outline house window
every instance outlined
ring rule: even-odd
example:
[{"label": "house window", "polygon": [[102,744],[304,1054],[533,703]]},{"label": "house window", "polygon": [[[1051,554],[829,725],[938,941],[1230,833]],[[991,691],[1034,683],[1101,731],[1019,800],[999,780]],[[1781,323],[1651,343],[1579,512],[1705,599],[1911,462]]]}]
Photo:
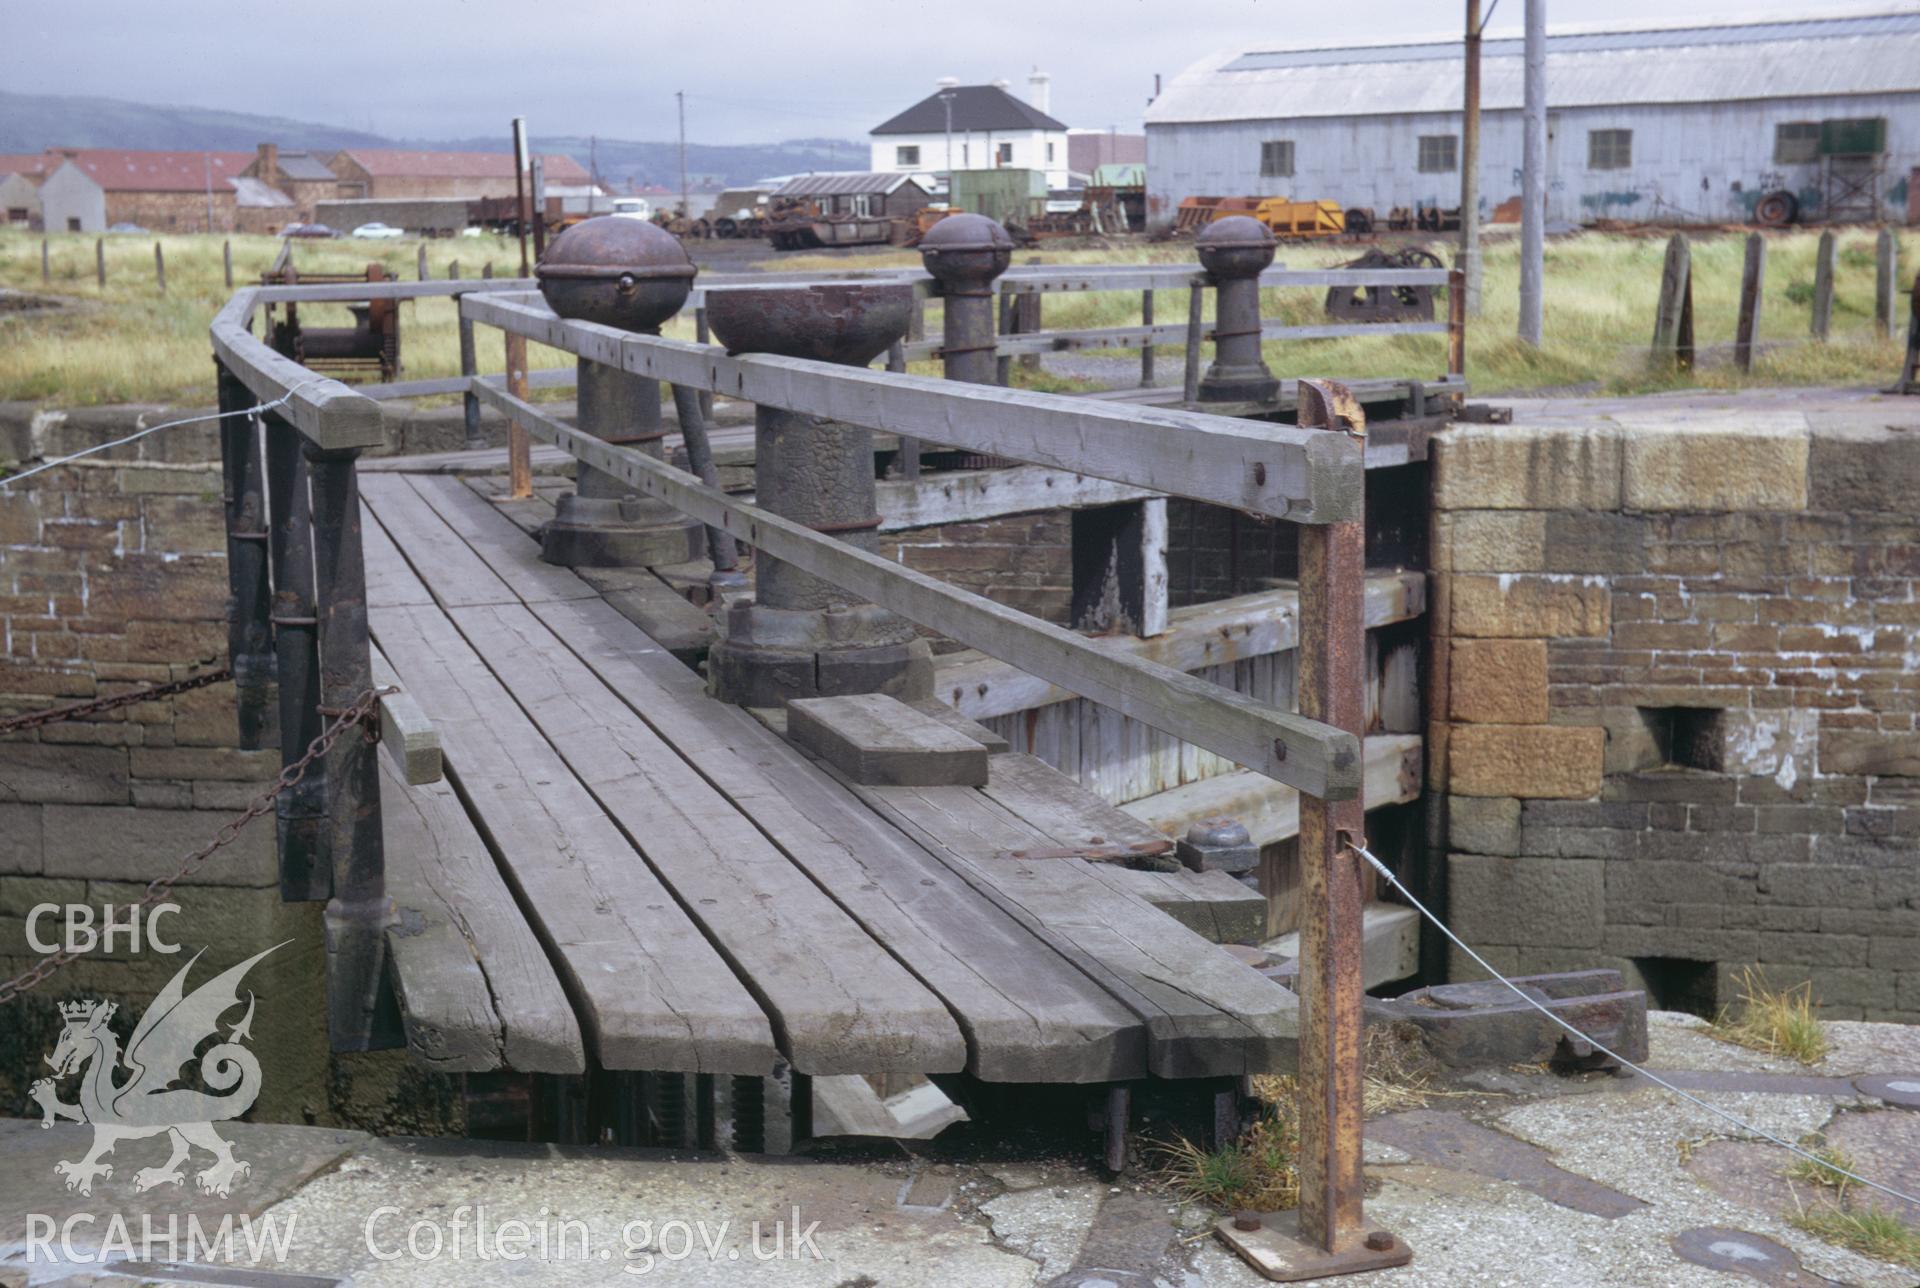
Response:
[{"label": "house window", "polygon": [[873,215],[872,204],[872,194],[862,193],[852,196],[852,214],[861,217],[867,217]]},{"label": "house window", "polygon": [[1418,171],[1426,173],[1447,173],[1457,170],[1457,136],[1453,135],[1420,136],[1418,140]]},{"label": "house window", "polygon": [[917,146],[897,146],[895,165],[902,167],[915,168],[921,164],[921,149]]},{"label": "house window", "polygon": [[1818,159],[1821,127],[1817,121],[1781,122],[1775,126],[1774,157],[1775,164],[1799,164],[1812,162]]},{"label": "house window", "polygon": [[1055,158],[1055,144],[1049,141],[1046,145],[1046,159],[1048,163],[1052,163]]},{"label": "house window", "polygon": [[72,232],[78,232],[82,231],[81,219],[77,217],[67,217],[67,231]]},{"label": "house window", "polygon": [[996,145],[995,160],[997,165],[1011,165],[1013,161],[1013,144],[1009,142],[1003,142]]},{"label": "house window", "polygon": [[1589,169],[1598,170],[1628,169],[1632,163],[1632,131],[1624,129],[1589,130]]},{"label": "house window", "polygon": [[8,207],[8,222],[13,223],[27,223],[29,219],[29,209],[25,207]]},{"label": "house window", "polygon": [[1273,140],[1261,142],[1260,165],[1260,177],[1289,177],[1295,173],[1294,143],[1290,140]]}]

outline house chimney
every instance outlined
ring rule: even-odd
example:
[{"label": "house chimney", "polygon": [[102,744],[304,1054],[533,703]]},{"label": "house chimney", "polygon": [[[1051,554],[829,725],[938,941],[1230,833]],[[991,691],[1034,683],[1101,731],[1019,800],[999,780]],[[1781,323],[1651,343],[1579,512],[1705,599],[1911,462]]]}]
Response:
[{"label": "house chimney", "polygon": [[1004,92],[1009,88],[1010,82],[1003,78],[997,78],[991,82],[992,87]]},{"label": "house chimney", "polygon": [[258,178],[265,183],[273,184],[277,181],[278,169],[278,148],[276,143],[262,142],[257,145],[258,161]]},{"label": "house chimney", "polygon": [[939,78],[936,82],[936,90],[943,91],[959,87],[960,82],[958,78],[950,75]]},{"label": "house chimney", "polygon": [[1028,78],[1030,105],[1044,114],[1050,111],[1050,75],[1035,68]]}]

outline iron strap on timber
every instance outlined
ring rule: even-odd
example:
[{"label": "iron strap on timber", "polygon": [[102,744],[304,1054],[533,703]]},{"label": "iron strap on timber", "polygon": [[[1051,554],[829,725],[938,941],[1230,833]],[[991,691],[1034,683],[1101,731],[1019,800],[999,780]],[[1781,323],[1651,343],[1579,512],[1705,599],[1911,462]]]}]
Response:
[{"label": "iron strap on timber", "polygon": [[[370,688],[344,710],[339,712],[299,759],[283,769],[273,785],[256,797],[240,814],[221,827],[210,842],[187,855],[173,872],[150,882],[135,906],[145,910],[164,900],[176,884],[194,873],[217,852],[231,843],[248,824],[272,810],[279,796],[303,781],[309,767],[328,752],[348,728],[361,725],[369,742],[378,740],[379,726],[372,718],[382,695],[392,689]],[[81,955],[64,948],[19,975],[0,983],[0,1006],[32,989]],[[220,672],[194,678],[196,683],[177,682],[172,691],[193,688],[229,677],[225,668]],[[148,700],[152,695],[143,692],[134,696],[135,700]]]}]

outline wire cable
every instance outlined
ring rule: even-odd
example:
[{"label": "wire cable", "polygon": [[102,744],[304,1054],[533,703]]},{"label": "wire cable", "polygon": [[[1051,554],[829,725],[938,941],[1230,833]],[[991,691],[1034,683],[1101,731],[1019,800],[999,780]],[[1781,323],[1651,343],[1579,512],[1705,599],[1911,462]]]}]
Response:
[{"label": "wire cable", "polygon": [[1561,1018],[1499,972],[1415,897],[1387,866],[1362,844],[1348,839],[1346,846],[1368,862],[1383,879],[1452,942],[1489,974],[1554,1023],[1642,1077],[1735,1126],[1810,1161],[1824,1169],[1906,1203],[1920,1207],[1920,1198],[1868,1179],[1820,1157],[1711,1104],[1629,1060]]},{"label": "wire cable", "polygon": [[144,428],[121,438],[87,448],[75,453],[46,462],[0,480],[0,490],[10,490],[15,483],[82,458],[128,444],[164,430],[239,416],[252,417],[287,404],[298,391],[312,384],[324,382],[328,377],[316,377],[295,385],[279,398],[267,403],[255,405],[235,411],[214,413],[171,421]]}]

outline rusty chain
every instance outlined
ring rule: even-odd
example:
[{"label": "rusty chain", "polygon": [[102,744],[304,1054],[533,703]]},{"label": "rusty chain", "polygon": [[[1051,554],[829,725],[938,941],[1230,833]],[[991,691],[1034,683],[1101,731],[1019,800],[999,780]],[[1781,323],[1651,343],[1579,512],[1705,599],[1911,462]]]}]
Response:
[{"label": "rusty chain", "polygon": [[0,719],[0,736],[67,720],[74,719],[190,691],[232,678],[231,667],[221,667],[212,671],[123,693],[105,696]]},{"label": "rusty chain", "polygon": [[[136,907],[146,910],[166,898],[175,884],[196,872],[212,855],[233,841],[247,824],[269,812],[280,795],[299,783],[313,762],[323,757],[350,726],[364,725],[368,742],[377,741],[378,725],[370,720],[381,696],[396,690],[376,686],[363,691],[353,704],[339,712],[311,743],[299,759],[283,768],[273,786],[255,798],[242,813],[222,826],[209,843],[187,856],[172,874],[151,880]],[[32,989],[81,955],[63,948],[17,976],[0,984],[0,1006]]]}]

